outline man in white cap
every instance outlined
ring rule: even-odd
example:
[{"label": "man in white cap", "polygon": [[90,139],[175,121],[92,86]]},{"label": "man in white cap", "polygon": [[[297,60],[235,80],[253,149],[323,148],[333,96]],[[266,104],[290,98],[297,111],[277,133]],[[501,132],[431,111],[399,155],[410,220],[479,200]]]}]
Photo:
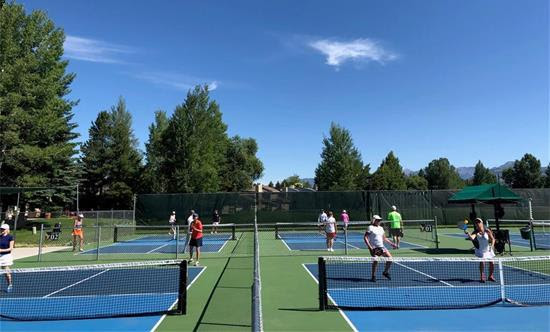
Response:
[{"label": "man in white cap", "polygon": [[2,224],[0,227],[0,268],[5,271],[5,277],[8,285],[6,291],[8,294],[13,290],[12,278],[9,267],[13,264],[13,258],[11,252],[13,251],[15,242],[13,237],[10,233],[10,228],[8,224]]},{"label": "man in white cap", "polygon": [[390,220],[390,235],[397,246],[398,249],[400,245],[400,239],[403,235],[401,224],[402,218],[399,212],[397,212],[397,207],[394,205],[391,206],[392,211],[389,212],[387,218],[389,222]]},{"label": "man in white cap", "polygon": [[[385,232],[383,228],[380,223],[382,219],[379,215],[374,215],[372,219],[372,223],[368,227],[366,232],[364,236],[364,240],[370,252],[372,257],[376,257],[381,256],[391,259],[392,256],[389,251],[385,248],[384,243],[385,242],[389,243],[392,247],[396,248],[396,244],[392,242],[385,236]],[[389,271],[391,264],[391,260],[386,260],[385,268],[382,275],[391,281],[391,277]],[[376,271],[378,262],[375,258],[372,263],[372,268],[371,281],[376,283]]]}]

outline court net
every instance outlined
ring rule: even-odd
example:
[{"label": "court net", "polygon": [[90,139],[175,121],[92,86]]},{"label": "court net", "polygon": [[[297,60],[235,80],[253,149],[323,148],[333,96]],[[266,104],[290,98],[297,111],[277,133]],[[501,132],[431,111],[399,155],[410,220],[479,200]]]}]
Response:
[{"label": "court net", "polygon": [[186,314],[187,261],[170,260],[143,262],[59,267],[11,269],[13,287],[10,292],[3,293],[8,288],[5,278],[6,270],[0,270],[0,286],[3,292],[0,298],[0,318],[11,320],[53,320],[101,318],[152,315],[171,313]]},{"label": "court net", "polygon": [[[382,274],[389,261],[381,258],[359,257],[320,257],[318,261],[320,309],[335,308],[370,310],[415,309],[442,309],[475,308],[506,302],[521,305],[550,305],[550,256],[507,258],[496,258],[492,260],[494,264],[494,281],[481,282],[480,263],[484,263],[485,278],[489,278],[489,262],[474,258],[393,258],[389,271],[390,280]],[[376,265],[375,279],[371,279],[372,267]]]},{"label": "court net", "polygon": [[[406,220],[401,222],[400,236],[404,248],[438,248],[437,222],[431,218],[426,220]],[[317,223],[275,223],[275,238],[280,240],[297,241],[301,240],[308,241],[324,241],[326,235],[324,225]],[[337,242],[345,243],[345,248],[350,249],[366,249],[363,238],[366,231],[371,222],[367,221],[354,221],[348,223],[346,228],[342,222],[337,222]],[[382,224],[387,237],[391,239],[391,235],[389,222],[383,220]]]},{"label": "court net", "polygon": [[[168,241],[177,240],[184,242],[188,240],[187,237],[189,230],[187,225],[175,226],[173,229],[169,226],[141,226],[117,225],[114,229],[114,242],[127,242],[138,243],[139,241],[148,242]],[[218,240],[223,241],[236,239],[236,224],[222,224],[217,226],[213,226],[208,224],[203,224],[203,240]]]}]

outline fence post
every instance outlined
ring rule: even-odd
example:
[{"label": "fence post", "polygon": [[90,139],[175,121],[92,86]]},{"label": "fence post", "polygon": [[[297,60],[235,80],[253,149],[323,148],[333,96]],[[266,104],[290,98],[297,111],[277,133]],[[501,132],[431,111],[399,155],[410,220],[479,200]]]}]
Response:
[{"label": "fence post", "polygon": [[42,249],[43,245],[44,235],[44,224],[41,224],[40,235],[39,243],[38,256],[38,260],[40,263],[41,259]]},{"label": "fence post", "polygon": [[101,231],[101,226],[97,226],[97,239],[96,256],[96,260],[99,260],[100,250]]},{"label": "fence post", "polygon": [[176,250],[175,259],[178,259],[179,247],[179,241],[180,237],[179,230],[179,225],[177,225],[176,228]]},{"label": "fence post", "polygon": [[437,216],[433,216],[434,220],[434,229],[435,235],[436,249],[439,249],[439,244],[438,231],[438,227]]}]

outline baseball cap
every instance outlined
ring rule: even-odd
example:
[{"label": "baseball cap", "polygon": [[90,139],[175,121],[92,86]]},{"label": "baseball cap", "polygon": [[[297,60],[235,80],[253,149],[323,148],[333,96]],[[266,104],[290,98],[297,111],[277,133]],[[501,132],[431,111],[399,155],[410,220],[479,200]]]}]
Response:
[{"label": "baseball cap", "polygon": [[378,215],[374,215],[372,219],[374,220],[372,221],[377,220],[382,220],[382,218]]},{"label": "baseball cap", "polygon": [[345,210],[341,211],[344,213],[347,213],[347,211]]},{"label": "baseball cap", "polygon": [[83,218],[84,218],[84,215],[83,214],[79,214],[78,217]]},{"label": "baseball cap", "polygon": [[9,230],[10,228],[11,227],[7,224],[2,224],[0,227],[2,229]]},{"label": "baseball cap", "polygon": [[391,206],[392,210],[395,210],[393,211],[397,210],[397,207],[395,205],[393,205]]}]

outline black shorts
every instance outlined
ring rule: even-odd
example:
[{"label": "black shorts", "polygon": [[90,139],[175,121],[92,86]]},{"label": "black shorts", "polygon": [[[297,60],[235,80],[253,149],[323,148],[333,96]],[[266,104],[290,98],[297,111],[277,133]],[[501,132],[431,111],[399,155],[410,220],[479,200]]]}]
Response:
[{"label": "black shorts", "polygon": [[202,237],[198,239],[190,239],[189,246],[196,247],[202,247],[203,244]]},{"label": "black shorts", "polygon": [[402,237],[403,235],[402,229],[400,228],[390,228],[390,236],[395,236]]},{"label": "black shorts", "polygon": [[378,256],[382,256],[385,250],[384,248],[378,247],[371,250],[370,251],[371,256],[374,257]]}]

